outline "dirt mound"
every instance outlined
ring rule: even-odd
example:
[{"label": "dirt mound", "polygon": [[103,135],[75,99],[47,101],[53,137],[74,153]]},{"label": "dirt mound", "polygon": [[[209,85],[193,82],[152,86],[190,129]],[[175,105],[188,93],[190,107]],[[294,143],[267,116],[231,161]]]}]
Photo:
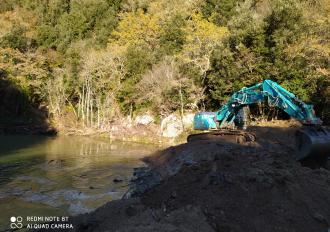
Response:
[{"label": "dirt mound", "polygon": [[330,172],[325,169],[312,169],[302,166],[295,161],[292,140],[295,128],[256,128],[252,128],[259,138],[258,142],[245,145],[206,141],[189,143],[169,148],[147,159],[150,169],[136,170],[133,187],[123,200],[108,203],[91,214],[83,215],[74,219],[76,231],[213,231],[230,232],[251,231],[306,232],[317,231],[326,232],[330,230]]}]

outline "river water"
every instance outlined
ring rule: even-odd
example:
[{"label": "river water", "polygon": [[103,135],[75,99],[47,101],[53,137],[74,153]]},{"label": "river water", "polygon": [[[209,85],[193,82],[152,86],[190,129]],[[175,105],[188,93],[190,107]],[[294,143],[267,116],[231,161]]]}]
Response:
[{"label": "river water", "polygon": [[135,167],[139,167],[145,165],[139,159],[159,149],[157,146],[134,143],[111,142],[107,139],[96,139],[84,137],[71,137],[9,136],[0,136],[0,231],[8,228],[10,216],[61,216],[68,216],[88,212],[102,205],[111,200],[120,199],[127,190],[129,181]]}]

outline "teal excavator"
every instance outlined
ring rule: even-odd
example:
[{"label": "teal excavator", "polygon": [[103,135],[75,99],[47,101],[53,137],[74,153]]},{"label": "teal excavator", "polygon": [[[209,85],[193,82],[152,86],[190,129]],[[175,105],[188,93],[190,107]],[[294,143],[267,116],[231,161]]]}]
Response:
[{"label": "teal excavator", "polygon": [[193,124],[195,130],[201,130],[205,133],[192,134],[187,137],[188,142],[207,139],[216,140],[222,139],[234,141],[238,143],[242,143],[255,141],[257,137],[253,133],[246,131],[249,119],[249,105],[263,102],[267,102],[269,106],[281,109],[291,117],[300,121],[303,125],[296,133],[296,148],[297,146],[296,158],[299,162],[308,159],[326,160],[330,154],[330,130],[322,125],[321,119],[316,116],[312,105],[304,103],[293,94],[275,82],[270,80],[266,80],[251,87],[245,87],[232,95],[227,103],[223,105],[219,111],[215,112],[200,112],[195,115]]}]

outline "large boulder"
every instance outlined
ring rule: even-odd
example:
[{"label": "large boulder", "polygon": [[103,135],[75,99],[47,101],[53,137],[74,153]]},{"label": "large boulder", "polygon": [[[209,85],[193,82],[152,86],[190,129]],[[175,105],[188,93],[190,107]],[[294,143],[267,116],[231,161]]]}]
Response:
[{"label": "large boulder", "polygon": [[193,113],[187,113],[189,114],[184,114],[182,119],[182,123],[183,123],[185,129],[190,128],[194,127],[193,126],[194,115],[196,114]]},{"label": "large boulder", "polygon": [[144,114],[146,115],[138,115],[135,119],[135,124],[138,125],[148,125],[154,122],[154,117],[148,114]]},{"label": "large boulder", "polygon": [[182,122],[180,118],[172,114],[162,120],[161,125],[161,133],[163,137],[166,137],[171,138],[176,137],[182,133],[183,131],[183,126]]}]

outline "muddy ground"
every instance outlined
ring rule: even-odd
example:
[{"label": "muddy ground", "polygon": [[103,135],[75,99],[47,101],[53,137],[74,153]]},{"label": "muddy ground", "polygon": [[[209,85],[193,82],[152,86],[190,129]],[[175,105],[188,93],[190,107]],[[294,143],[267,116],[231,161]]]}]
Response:
[{"label": "muddy ground", "polygon": [[73,218],[74,227],[76,231],[124,231],[147,232],[151,231],[168,232],[173,231],[183,232],[187,231],[206,232],[216,231],[221,232],[311,232],[330,232],[330,171],[325,168],[313,169],[306,167],[295,161],[293,140],[296,126],[287,127],[270,125],[266,127],[253,127],[249,129],[256,133],[258,141],[244,145],[227,142],[198,141],[171,147],[145,159],[150,168],[142,168],[135,171],[131,189],[122,200],[110,202],[93,212]]}]

